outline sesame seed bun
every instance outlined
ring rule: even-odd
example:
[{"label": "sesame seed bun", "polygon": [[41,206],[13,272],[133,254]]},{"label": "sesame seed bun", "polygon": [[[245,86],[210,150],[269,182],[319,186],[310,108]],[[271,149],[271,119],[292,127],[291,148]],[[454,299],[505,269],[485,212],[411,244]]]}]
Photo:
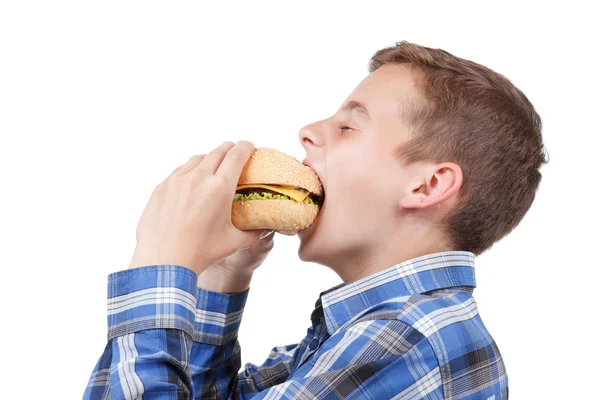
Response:
[{"label": "sesame seed bun", "polygon": [[256,148],[251,155],[243,170],[239,180],[238,185],[256,183],[293,186],[300,187],[308,190],[312,193],[319,196],[323,195],[323,189],[320,180],[314,171],[309,167],[303,164],[292,156],[286,154],[274,149],[266,148]]},{"label": "sesame seed bun", "polygon": [[314,204],[304,204],[289,200],[252,200],[248,201],[237,201],[233,202],[232,211],[232,222],[239,230],[272,229],[282,234],[291,236],[296,235],[298,231],[308,228],[314,221],[319,213],[320,207]]},{"label": "sesame seed bun", "polygon": [[[292,200],[264,199],[262,200],[244,200],[234,201],[232,205],[232,222],[239,230],[272,229],[284,235],[295,235],[298,231],[308,228],[315,220],[321,208],[318,204],[307,204]],[[291,156],[274,149],[266,148],[256,148],[251,155],[243,170],[237,185],[259,184],[291,186],[309,190],[313,196],[323,196],[323,187],[316,173],[310,168]]]}]

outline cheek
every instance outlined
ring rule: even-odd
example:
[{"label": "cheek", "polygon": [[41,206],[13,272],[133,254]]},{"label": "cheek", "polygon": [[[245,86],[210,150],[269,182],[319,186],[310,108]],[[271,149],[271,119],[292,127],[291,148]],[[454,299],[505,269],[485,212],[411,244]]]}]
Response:
[{"label": "cheek", "polygon": [[359,160],[345,160],[337,163],[330,168],[328,176],[330,182],[334,187],[337,195],[348,196],[360,196],[365,187],[368,183],[370,174],[368,171],[368,167]]},{"label": "cheek", "polygon": [[335,169],[341,183],[348,188],[359,189],[363,192],[367,189],[372,189],[379,186],[378,182],[383,176],[387,176],[389,172],[377,150],[371,147],[369,143],[364,143],[361,147],[355,148],[342,159],[336,162]]},{"label": "cheek", "polygon": [[393,208],[394,198],[398,196],[399,189],[398,184],[400,178],[396,171],[392,170],[388,164],[373,158],[364,157],[358,161],[346,163],[344,167],[337,170],[334,181],[336,185],[336,196],[341,196],[340,208],[347,212],[351,212],[355,215],[362,216],[366,219],[379,218]]},{"label": "cheek", "polygon": [[375,174],[372,170],[373,166],[366,160],[358,158],[350,161],[341,162],[329,171],[328,177],[333,188],[330,194],[335,195],[338,210],[335,213],[352,213],[354,219],[356,217],[356,213],[364,210],[364,205],[369,203],[377,193],[377,182],[374,178]]}]

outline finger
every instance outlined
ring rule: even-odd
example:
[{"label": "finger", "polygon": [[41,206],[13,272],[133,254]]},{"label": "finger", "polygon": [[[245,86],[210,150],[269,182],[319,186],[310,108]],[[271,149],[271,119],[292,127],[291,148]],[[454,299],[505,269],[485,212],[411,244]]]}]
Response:
[{"label": "finger", "polygon": [[239,141],[226,155],[219,167],[215,175],[219,175],[235,183],[238,182],[243,169],[254,149],[254,145],[250,142],[246,141]]},{"label": "finger", "polygon": [[267,230],[263,231],[263,232],[260,236],[260,240],[270,240],[274,235],[274,230],[270,229],[272,230]]},{"label": "finger", "polygon": [[205,175],[214,175],[219,167],[221,163],[226,155],[235,145],[233,142],[229,141],[225,142],[213,150],[207,155],[204,158],[201,163],[200,163],[192,170],[189,172],[198,173]]},{"label": "finger", "polygon": [[267,254],[273,249],[274,245],[274,239],[273,241],[274,234],[271,234],[266,238],[258,240],[255,245],[248,249],[249,254],[253,256],[254,258],[258,260],[266,258]]},{"label": "finger", "polygon": [[246,249],[253,248],[261,242],[260,237],[262,232],[257,230],[258,231],[240,231],[240,241],[242,249]]},{"label": "finger", "polygon": [[200,154],[198,155],[194,155],[184,164],[179,167],[173,171],[173,174],[177,173],[184,174],[197,167],[207,154]]}]

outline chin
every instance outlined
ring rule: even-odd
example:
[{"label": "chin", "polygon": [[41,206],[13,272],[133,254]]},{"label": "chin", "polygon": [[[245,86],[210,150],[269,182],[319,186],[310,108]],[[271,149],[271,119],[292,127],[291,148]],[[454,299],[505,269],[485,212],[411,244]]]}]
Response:
[{"label": "chin", "polygon": [[335,229],[335,225],[329,220],[331,216],[327,212],[327,201],[322,206],[316,219],[309,227],[298,232],[297,235],[300,240],[300,244],[298,250],[298,256],[301,261],[317,263],[323,265],[328,265],[331,260],[331,256],[333,241],[335,241],[335,234],[333,237],[327,233]]},{"label": "chin", "polygon": [[309,262],[324,266],[332,269],[335,264],[335,257],[331,257],[332,250],[328,248],[315,241],[316,242],[301,242],[298,251],[298,256],[301,261],[305,262]]},{"label": "chin", "polygon": [[307,262],[316,262],[319,258],[318,254],[321,250],[319,248],[319,241],[316,228],[316,224],[314,223],[307,228],[303,230],[298,232],[298,236],[300,240],[300,244],[298,250],[298,255],[301,260]]},{"label": "chin", "polygon": [[298,255],[301,261],[310,262],[314,260],[314,254],[313,243],[310,242],[312,238],[309,233],[310,227],[302,231],[298,232],[298,236],[300,239],[300,244],[298,250]]},{"label": "chin", "polygon": [[308,262],[314,262],[316,261],[315,252],[316,254],[315,249],[312,249],[305,245],[301,243],[299,248],[298,251],[298,256],[301,261]]},{"label": "chin", "polygon": [[330,260],[330,254],[333,249],[330,248],[332,238],[328,237],[322,226],[318,227],[314,225],[298,233],[300,240],[300,244],[298,250],[298,256],[301,261],[307,262],[311,262],[323,265],[328,265]]},{"label": "chin", "polygon": [[309,256],[309,254],[304,250],[303,249],[302,245],[301,245],[298,250],[298,256],[301,261],[306,262],[311,262],[312,260]]}]

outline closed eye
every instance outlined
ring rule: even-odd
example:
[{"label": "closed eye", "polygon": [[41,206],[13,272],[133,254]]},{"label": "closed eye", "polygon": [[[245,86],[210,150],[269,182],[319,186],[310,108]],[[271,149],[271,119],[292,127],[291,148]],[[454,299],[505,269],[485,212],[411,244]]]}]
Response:
[{"label": "closed eye", "polygon": [[346,131],[351,130],[353,129],[347,126],[344,126],[340,128],[342,131]]}]

